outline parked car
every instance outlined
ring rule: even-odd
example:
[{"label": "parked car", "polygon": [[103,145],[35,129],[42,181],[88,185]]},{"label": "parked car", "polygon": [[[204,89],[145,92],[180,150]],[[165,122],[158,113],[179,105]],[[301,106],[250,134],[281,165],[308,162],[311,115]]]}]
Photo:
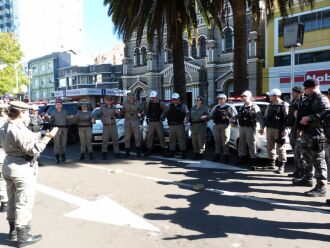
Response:
[{"label": "parked car", "polygon": [[[258,131],[260,129],[260,125],[258,123],[257,128],[256,142],[257,152],[257,157],[262,158],[268,158],[267,145],[266,134],[266,130],[262,136]],[[233,149],[238,151],[239,137],[239,124],[236,122],[231,124],[231,130],[229,144],[228,142],[229,147],[233,148]],[[209,145],[213,144],[214,140],[214,124],[213,120],[209,120],[207,124],[207,141],[208,145]],[[287,135],[285,145],[288,157],[293,157],[293,153],[288,136]],[[266,109],[268,104],[270,104],[268,102],[260,101],[253,102],[259,106],[262,113],[264,115]],[[230,104],[233,108],[236,114],[238,113],[239,109],[243,104],[244,103],[240,101],[238,102],[234,102]]]},{"label": "parked car", "polygon": [[[98,107],[93,110],[93,115],[95,118],[96,123],[94,125],[93,123],[92,132],[92,144],[93,146],[102,145],[102,140],[103,126],[102,122],[100,118],[100,108]],[[124,143],[125,141],[125,137],[124,126],[125,120],[123,116],[121,116],[116,120],[118,132],[118,142],[120,143]],[[122,108],[122,106],[120,105],[116,105],[117,110]],[[111,137],[110,138],[107,144],[112,144]]]},{"label": "parked car", "polygon": [[[145,146],[147,142],[148,128],[148,118],[146,117],[144,117],[142,124],[141,130],[142,144],[144,146]],[[166,144],[170,143],[169,142],[169,127],[167,119],[166,118],[163,122],[164,134]],[[187,146],[191,147],[191,133],[190,124],[186,124],[185,127],[185,131]],[[160,144],[159,139],[157,135],[155,135],[154,138],[154,145],[159,146]]]},{"label": "parked car", "polygon": [[[68,129],[67,140],[69,144],[72,144],[77,142],[79,138],[78,129],[77,125],[74,120],[74,116],[77,114],[78,110],[81,110],[81,102],[68,102],[62,104],[62,109],[66,111],[68,111],[67,112],[69,116],[68,121]],[[43,116],[47,115],[49,116],[54,110],[55,112],[55,104],[49,104],[44,107],[44,112],[40,115]],[[47,130],[51,130],[52,126],[49,119],[45,118],[44,119],[43,127],[40,134],[44,135],[46,131]],[[92,105],[89,103],[87,103],[88,107],[88,110],[92,111],[93,109]]]}]

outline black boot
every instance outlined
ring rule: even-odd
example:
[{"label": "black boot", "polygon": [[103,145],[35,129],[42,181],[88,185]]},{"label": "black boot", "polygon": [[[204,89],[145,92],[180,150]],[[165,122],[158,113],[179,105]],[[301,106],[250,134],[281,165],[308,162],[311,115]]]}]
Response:
[{"label": "black boot", "polygon": [[66,155],[64,154],[61,155],[62,161],[63,163],[66,162]]},{"label": "black boot", "polygon": [[146,153],[143,155],[146,157],[151,155],[151,149],[147,149]]},{"label": "black boot", "polygon": [[275,171],[275,173],[280,174],[284,174],[285,166],[285,162],[279,162],[279,165],[278,170]]},{"label": "black boot", "polygon": [[60,155],[56,154],[55,157],[56,159],[56,163],[58,164],[62,163],[60,161]]},{"label": "black boot", "polygon": [[181,151],[181,159],[186,159],[186,151]]},{"label": "black boot", "polygon": [[93,152],[90,152],[89,154],[89,158],[90,160],[94,160]]},{"label": "black boot", "polygon": [[218,153],[216,153],[215,156],[212,161],[215,162],[219,161],[220,159],[220,154]]},{"label": "black boot", "polygon": [[330,206],[330,199],[327,199],[326,202],[327,205]]},{"label": "black boot", "polygon": [[162,155],[163,157],[167,157],[168,156],[167,151],[165,148],[162,148]]},{"label": "black boot", "polygon": [[16,241],[17,239],[17,232],[15,226],[15,222],[8,221],[10,222],[8,222],[9,224],[10,229],[9,231],[8,240],[11,241]]},{"label": "black boot", "polygon": [[115,158],[120,158],[120,153],[115,153]]},{"label": "black boot", "polygon": [[199,160],[199,153],[194,153],[193,158],[193,160]]},{"label": "black boot", "polygon": [[102,152],[102,160],[107,160],[107,152]]},{"label": "black boot", "polygon": [[79,161],[85,160],[85,155],[86,154],[82,153],[80,155]]},{"label": "black boot", "polygon": [[168,154],[169,159],[170,158],[174,157],[174,153],[176,152],[170,150]]},{"label": "black boot", "polygon": [[22,247],[33,244],[40,241],[42,239],[42,235],[37,235],[33,236],[29,234],[28,235],[27,226],[22,226],[24,227],[17,228],[17,248],[21,248]]},{"label": "black boot", "polygon": [[306,196],[311,197],[322,197],[326,196],[326,189],[324,185],[317,184],[312,190],[305,192],[304,193]]},{"label": "black boot", "polygon": [[126,157],[129,157],[130,155],[130,148],[125,148],[126,153]]},{"label": "black boot", "polygon": [[229,163],[229,155],[225,154],[224,157],[224,163],[227,164]]},{"label": "black boot", "polygon": [[136,147],[137,151],[137,157],[142,157],[141,154],[141,147]]},{"label": "black boot", "polygon": [[7,212],[8,206],[8,202],[1,202],[0,211],[1,212]]},{"label": "black boot", "polygon": [[296,178],[295,177],[292,181],[292,185],[295,186],[304,186],[311,187],[313,186],[313,182],[312,178],[308,177],[304,176],[306,177]]}]

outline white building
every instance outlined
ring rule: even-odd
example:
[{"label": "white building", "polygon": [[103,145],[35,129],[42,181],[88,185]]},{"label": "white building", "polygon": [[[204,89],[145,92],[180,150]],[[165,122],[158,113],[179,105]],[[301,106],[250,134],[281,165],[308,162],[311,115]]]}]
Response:
[{"label": "white building", "polygon": [[58,52],[71,50],[78,54],[83,51],[84,45],[83,14],[83,0],[55,0],[13,0],[14,11],[14,18],[15,32],[20,42],[24,55],[24,61],[25,61],[51,53],[55,51]]},{"label": "white building", "polygon": [[106,53],[98,54],[98,55],[94,57],[94,59],[93,63],[98,64],[100,64],[109,63],[113,65],[117,65],[122,64],[122,60],[124,59],[124,49],[125,45],[123,44],[119,44],[114,47],[113,48],[110,52]]}]

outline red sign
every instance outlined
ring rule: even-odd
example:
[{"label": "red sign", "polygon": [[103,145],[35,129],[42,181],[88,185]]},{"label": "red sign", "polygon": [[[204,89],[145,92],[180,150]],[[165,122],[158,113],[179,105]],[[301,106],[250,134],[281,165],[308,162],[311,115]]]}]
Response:
[{"label": "red sign", "polygon": [[330,84],[330,70],[320,70],[318,71],[310,71],[305,74],[305,79],[312,79],[310,78],[317,79],[320,83],[321,84]]}]

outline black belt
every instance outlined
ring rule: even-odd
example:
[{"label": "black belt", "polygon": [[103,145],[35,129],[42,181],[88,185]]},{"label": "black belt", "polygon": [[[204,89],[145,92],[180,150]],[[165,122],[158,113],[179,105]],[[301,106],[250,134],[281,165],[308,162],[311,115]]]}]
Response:
[{"label": "black belt", "polygon": [[170,122],[169,124],[170,126],[174,126],[183,124],[184,123],[176,122]]},{"label": "black belt", "polygon": [[103,126],[108,126],[115,125],[117,123],[113,123],[109,124],[103,124]]},{"label": "black belt", "polygon": [[201,120],[199,121],[193,121],[190,123],[195,124],[200,123],[204,123],[206,122]]},{"label": "black belt", "polygon": [[69,126],[65,125],[54,125],[54,127],[63,128],[67,128]]},{"label": "black belt", "polygon": [[161,120],[153,119],[149,119],[149,122],[159,122]]},{"label": "black belt", "polygon": [[91,125],[80,125],[77,127],[91,127]]}]

